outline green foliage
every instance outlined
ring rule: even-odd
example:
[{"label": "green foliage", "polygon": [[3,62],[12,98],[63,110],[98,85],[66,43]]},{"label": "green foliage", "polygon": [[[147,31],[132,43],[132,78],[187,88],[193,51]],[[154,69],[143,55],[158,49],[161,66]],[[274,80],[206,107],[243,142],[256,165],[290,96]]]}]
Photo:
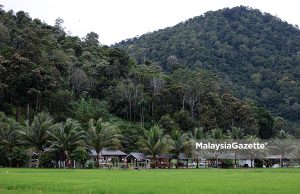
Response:
[{"label": "green foliage", "polygon": [[85,165],[85,164],[89,158],[89,155],[85,148],[81,147],[76,148],[73,152],[72,152],[70,156],[73,161],[74,159],[77,163],[78,161],[81,166],[82,169]]},{"label": "green foliage", "polygon": [[168,145],[166,136],[164,135],[163,130],[159,128],[160,127],[156,125],[154,126],[148,130],[145,130],[143,135],[140,138],[139,144],[140,146],[141,152],[142,150],[145,154],[149,154],[152,156],[153,164],[152,162],[152,167],[155,168],[156,166],[156,161],[157,155],[162,153],[168,149]]},{"label": "green foliage", "polygon": [[74,117],[76,120],[80,121],[81,124],[85,126],[87,126],[90,119],[94,119],[103,118],[107,119],[108,115],[109,115],[107,104],[105,101],[100,101],[97,99],[86,99],[82,98],[78,101],[73,103]]},{"label": "green foliage", "polygon": [[81,127],[79,123],[75,120],[71,119],[67,119],[64,123],[59,123],[55,125],[53,130],[50,132],[48,131],[49,134],[51,138],[51,141],[48,141],[51,143],[50,148],[51,151],[58,151],[63,152],[65,156],[68,161],[70,159],[70,155],[74,149],[75,150],[78,146],[83,146],[87,136],[86,137],[86,132],[81,130]]},{"label": "green foliage", "polygon": [[33,151],[39,152],[43,152],[45,149],[49,140],[49,134],[48,132],[52,130],[53,125],[54,125],[52,117],[47,113],[43,112],[41,112],[35,116],[33,121],[29,126],[28,122],[27,128],[23,131],[19,131],[22,140],[22,144],[29,146],[35,150]]},{"label": "green foliage", "polygon": [[[20,153],[20,145],[41,154],[45,166],[50,166],[50,158],[54,159],[62,153],[68,161],[73,153],[80,154],[77,148],[94,149],[98,152],[105,147],[118,147],[127,152],[136,151],[140,149],[154,157],[172,147],[178,155],[178,144],[170,144],[170,134],[175,142],[181,142],[180,137],[186,134],[197,139],[209,136],[216,138],[226,138],[225,131],[233,138],[240,138],[246,135],[258,136],[262,138],[287,137],[291,134],[299,135],[299,79],[299,56],[300,43],[298,30],[274,17],[246,7],[237,7],[208,13],[179,24],[174,27],[152,33],[110,47],[99,44],[99,35],[91,31],[83,38],[67,35],[62,26],[64,20],[57,18],[54,27],[33,18],[23,11],[17,12],[0,10],[0,110],[7,114],[0,113],[0,149],[4,156],[2,164],[8,165],[6,160],[13,152]],[[45,154],[48,147],[58,155]],[[136,61],[125,52],[119,48],[124,48]]]},{"label": "green foliage", "polygon": [[173,120],[169,114],[165,114],[167,115],[163,115],[160,120],[159,122],[159,126],[163,129],[164,129],[165,133],[169,134],[172,132],[170,131],[176,130],[180,129],[179,128],[178,124]]},{"label": "green foliage", "polygon": [[176,121],[179,125],[180,129],[185,130],[183,131],[188,131],[198,126],[197,125],[197,124],[195,120],[193,120],[193,119],[188,112],[184,110],[180,110],[180,111],[174,114],[174,117]]},{"label": "green foliage", "polygon": [[231,159],[225,159],[221,161],[223,162],[222,163],[221,167],[224,168],[233,168],[234,166],[234,161]]},{"label": "green foliage", "polygon": [[273,129],[273,126],[274,120],[269,112],[267,112],[267,110],[263,108],[257,108],[256,111],[256,117],[259,128],[259,134],[262,139],[267,139],[273,137],[275,133]]},{"label": "green foliage", "polygon": [[56,157],[55,152],[49,151],[45,151],[47,152],[42,152],[39,157],[39,166],[43,168],[49,168],[53,167],[52,162]]},{"label": "green foliage", "polygon": [[26,149],[22,147],[15,147],[11,150],[13,151],[8,155],[9,162],[10,162],[12,166],[17,167],[24,167],[25,165],[28,161],[28,156],[26,152]]},{"label": "green foliage", "polygon": [[97,121],[93,119],[92,118],[89,122],[89,127],[87,131],[87,143],[89,148],[95,151],[97,155],[96,158],[96,165],[99,166],[100,153],[103,148],[117,148],[120,144],[120,140],[121,136],[119,133],[119,129],[115,126],[107,122],[103,122],[102,118],[99,118]]},{"label": "green foliage", "polygon": [[[215,11],[210,11],[169,28],[163,29],[124,41],[115,46],[125,50],[140,63],[147,60],[160,64],[168,72],[175,72],[179,70],[178,66],[186,66],[192,68],[203,68],[214,72],[217,76],[223,80],[222,85],[232,90],[235,96],[239,98],[247,98],[257,101],[260,106],[263,106],[270,110],[272,114],[282,117],[288,121],[299,123],[299,83],[299,67],[300,33],[299,29],[276,17],[258,10],[243,6],[228,8]],[[179,74],[183,80],[188,80],[184,74]],[[190,78],[195,78],[191,71]]]}]

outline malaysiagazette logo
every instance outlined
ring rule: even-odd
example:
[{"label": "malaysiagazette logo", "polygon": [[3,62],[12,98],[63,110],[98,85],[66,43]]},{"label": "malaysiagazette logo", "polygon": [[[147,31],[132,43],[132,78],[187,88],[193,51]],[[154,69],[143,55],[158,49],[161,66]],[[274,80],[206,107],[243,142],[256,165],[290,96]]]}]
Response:
[{"label": "malaysiagazette logo", "polygon": [[197,151],[198,149],[205,150],[217,150],[215,151],[222,150],[263,150],[266,148],[267,142],[261,143],[260,142],[248,143],[230,142],[223,142],[219,143],[213,142],[207,141],[209,142],[196,142],[196,144],[195,144]]}]

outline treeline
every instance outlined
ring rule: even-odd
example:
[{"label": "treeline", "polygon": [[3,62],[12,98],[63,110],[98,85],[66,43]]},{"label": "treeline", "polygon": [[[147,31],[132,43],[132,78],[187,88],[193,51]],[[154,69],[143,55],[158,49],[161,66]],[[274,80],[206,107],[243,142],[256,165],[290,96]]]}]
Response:
[{"label": "treeline", "polygon": [[173,67],[179,64],[183,64],[189,67],[203,68],[214,72],[220,77],[227,87],[231,88],[235,96],[241,99],[251,99],[270,110],[273,115],[281,116],[295,125],[290,127],[291,132],[299,128],[300,112],[299,94],[300,94],[299,76],[300,68],[300,32],[299,27],[291,25],[274,16],[249,7],[239,6],[241,7],[227,8],[215,11],[210,11],[200,16],[195,17],[172,27],[145,34],[141,36],[126,40],[116,45],[117,47],[125,50],[140,63],[146,60],[150,60],[159,63],[165,71],[172,71]]},{"label": "treeline", "polygon": [[[274,136],[282,130],[288,131],[285,120],[280,117],[275,118],[264,108],[256,106],[254,101],[240,100],[232,95],[228,85],[212,72],[203,68],[186,68],[181,64],[174,61],[172,68],[168,71],[163,70],[162,65],[146,60],[140,64],[136,62],[120,49],[106,46],[99,43],[97,34],[93,32],[89,33],[82,39],[78,37],[69,35],[63,30],[63,20],[58,18],[53,26],[44,23],[37,19],[32,19],[27,13],[20,11],[16,13],[0,9],[0,110],[8,116],[10,121],[25,126],[29,123],[35,122],[34,117],[41,112],[49,112],[55,123],[59,122],[68,123],[70,119],[76,121],[80,127],[87,128],[89,120],[103,118],[103,122],[109,122],[118,126],[124,139],[121,144],[126,151],[138,150],[137,142],[141,130],[149,128],[157,124],[168,133],[177,130],[184,132],[190,132],[195,128],[203,127],[204,132],[209,132],[214,129],[220,129],[225,132],[235,127],[243,129],[245,135],[253,135],[263,138],[269,138]],[[4,142],[3,137],[0,143]]]},{"label": "treeline", "polygon": [[[75,160],[80,168],[88,168],[99,167],[101,156],[101,150],[105,148],[114,148],[124,149],[126,145],[128,136],[119,126],[106,121],[101,118],[97,120],[91,119],[84,125],[73,119],[69,118],[62,122],[56,122],[48,113],[42,112],[34,116],[33,122],[26,122],[26,125],[22,125],[13,119],[6,116],[0,112],[0,167],[6,166],[13,167],[58,167],[57,163],[62,162],[58,166],[72,168]],[[177,128],[173,128],[172,131],[166,131],[157,125],[153,125],[150,129],[141,129],[136,136],[134,149],[142,152],[150,156],[152,169],[157,167],[157,156],[160,154],[169,153],[173,155],[176,160],[176,167],[179,167],[179,157],[182,152],[197,162],[197,169],[199,166],[199,161],[204,155],[194,148],[196,140],[208,138],[219,139],[231,138],[236,140],[246,139],[251,142],[258,142],[258,137],[251,135],[247,135],[243,129],[235,127],[225,132],[219,128],[215,128],[207,132],[204,131],[203,127],[195,128],[187,132],[183,132]],[[283,155],[290,154],[291,150],[295,154],[295,158],[299,159],[299,149],[294,148],[292,142],[287,140],[293,137],[282,130],[277,135],[274,146],[272,146],[273,152]],[[233,164],[238,165],[237,160],[229,160],[225,160],[226,165],[233,167]],[[262,156],[258,156],[258,152],[252,151],[251,159],[265,158]],[[90,154],[92,150],[96,153],[96,161],[91,160]],[[279,139],[285,139],[285,141]]]}]

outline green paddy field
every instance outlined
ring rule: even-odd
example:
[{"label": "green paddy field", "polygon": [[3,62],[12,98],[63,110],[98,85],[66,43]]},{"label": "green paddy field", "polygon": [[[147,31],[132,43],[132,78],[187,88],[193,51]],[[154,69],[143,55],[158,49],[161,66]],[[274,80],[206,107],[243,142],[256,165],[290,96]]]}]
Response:
[{"label": "green paddy field", "polygon": [[300,193],[300,169],[293,168],[287,169],[196,169],[164,170],[96,170],[98,169],[86,170],[42,169],[20,169],[0,168],[0,194],[28,194],[43,193],[48,194],[52,193],[71,194],[124,194],[174,194],[178,193],[185,194],[211,193],[246,194],[254,194],[258,193],[265,194],[282,194],[287,193],[292,194],[296,194]]}]

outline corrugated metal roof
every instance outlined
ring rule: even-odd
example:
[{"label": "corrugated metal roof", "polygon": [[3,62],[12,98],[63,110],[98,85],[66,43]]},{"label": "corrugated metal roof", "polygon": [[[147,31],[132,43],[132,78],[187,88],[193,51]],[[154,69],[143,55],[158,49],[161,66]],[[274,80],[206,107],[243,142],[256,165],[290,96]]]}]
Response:
[{"label": "corrugated metal roof", "polygon": [[138,152],[132,152],[125,158],[132,158],[132,157],[136,159],[139,159],[146,160],[147,158],[145,154]]},{"label": "corrugated metal roof", "polygon": [[[127,156],[127,154],[117,149],[103,148],[100,153],[100,155],[105,157],[112,156]],[[97,154],[95,150],[91,150],[90,149],[91,153],[90,155],[92,156],[96,156]]]}]

